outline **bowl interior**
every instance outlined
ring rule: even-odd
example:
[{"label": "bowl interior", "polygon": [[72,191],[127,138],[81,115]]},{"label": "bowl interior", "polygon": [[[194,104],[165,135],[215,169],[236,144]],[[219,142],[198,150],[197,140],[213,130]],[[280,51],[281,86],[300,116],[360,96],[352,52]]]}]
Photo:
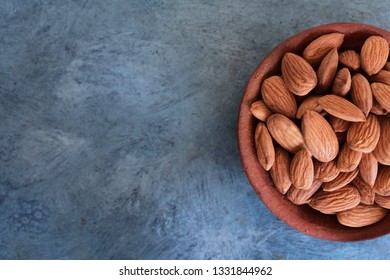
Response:
[{"label": "bowl interior", "polygon": [[359,50],[366,38],[372,35],[380,35],[390,42],[390,32],[373,26],[353,23],[335,23],[316,27],[302,32],[291,37],[274,48],[257,67],[248,81],[241,103],[238,121],[238,142],[242,164],[249,180],[254,190],[270,211],[283,221],[292,227],[308,235],[323,239],[337,241],[355,241],[375,238],[390,233],[390,214],[379,222],[369,226],[358,228],[347,227],[338,223],[335,215],[325,215],[313,209],[307,205],[297,206],[292,203],[276,189],[268,173],[262,168],[257,159],[254,140],[254,134],[257,121],[250,112],[250,105],[259,98],[261,82],[269,76],[280,74],[280,63],[283,56],[287,51],[301,54],[306,46],[313,40],[322,35],[334,32],[340,32],[345,34],[344,42],[340,50],[347,49]]}]

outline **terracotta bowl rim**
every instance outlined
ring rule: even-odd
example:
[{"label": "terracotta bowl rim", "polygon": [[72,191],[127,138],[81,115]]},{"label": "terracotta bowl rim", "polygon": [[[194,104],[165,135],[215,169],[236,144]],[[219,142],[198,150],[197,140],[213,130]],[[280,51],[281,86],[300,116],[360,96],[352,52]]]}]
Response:
[{"label": "terracotta bowl rim", "polygon": [[[336,22],[328,24],[316,26],[298,33],[283,41],[269,52],[264,59],[260,62],[251,75],[246,85],[240,105],[238,120],[238,145],[240,157],[246,175],[252,187],[258,196],[269,210],[281,220],[293,228],[307,235],[321,239],[333,241],[358,241],[376,238],[390,233],[390,213],[379,222],[370,226],[359,228],[350,228],[341,225],[320,213],[313,212],[308,206],[297,206],[288,201],[286,197],[277,191],[269,175],[261,166],[257,160],[253,139],[255,119],[251,114],[249,110],[250,105],[258,94],[261,82],[269,75],[280,61],[281,55],[288,51],[293,51],[298,48],[302,49],[302,41],[307,42],[321,35],[332,32],[341,32],[348,36],[359,32],[367,36],[375,34],[383,36],[390,43],[390,32],[386,30],[370,25],[358,23],[346,22]],[[316,220],[316,216],[321,217]]]}]

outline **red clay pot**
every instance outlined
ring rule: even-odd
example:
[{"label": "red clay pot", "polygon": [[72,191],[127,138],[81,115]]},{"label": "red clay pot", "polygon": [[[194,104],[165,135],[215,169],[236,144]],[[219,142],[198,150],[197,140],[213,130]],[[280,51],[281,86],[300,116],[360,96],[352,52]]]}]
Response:
[{"label": "red clay pot", "polygon": [[280,63],[283,56],[286,52],[302,53],[303,49],[314,39],[322,35],[333,32],[340,32],[346,34],[342,48],[359,50],[367,37],[373,35],[381,35],[390,43],[390,32],[373,26],[353,23],[335,23],[312,28],[295,35],[283,42],[272,50],[257,67],[249,79],[241,102],[238,123],[238,141],[241,160],[247,176],[254,190],[270,211],[287,224],[301,232],[317,238],[336,241],[357,241],[375,238],[390,233],[390,214],[376,224],[360,228],[352,228],[344,226],[338,223],[335,215],[326,215],[314,210],[307,205],[297,206],[292,203],[276,189],[269,174],[261,167],[256,156],[254,137],[255,126],[257,122],[250,112],[250,104],[259,99],[259,91],[262,81],[271,75],[280,74]]}]

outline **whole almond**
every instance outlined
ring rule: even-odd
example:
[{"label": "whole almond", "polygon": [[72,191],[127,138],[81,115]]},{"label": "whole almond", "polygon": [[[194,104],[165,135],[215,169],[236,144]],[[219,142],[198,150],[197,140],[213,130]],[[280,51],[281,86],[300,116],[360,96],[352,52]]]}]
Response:
[{"label": "whole almond", "polygon": [[278,114],[274,114],[267,119],[267,126],[270,133],[277,143],[288,151],[292,153],[296,153],[296,152],[304,147],[304,142],[302,134],[300,130],[297,125],[284,115]]},{"label": "whole almond", "polygon": [[272,115],[272,112],[267,106],[262,99],[257,101],[251,104],[250,109],[251,113],[259,120],[265,122],[270,115]]},{"label": "whole almond", "polygon": [[350,71],[346,68],[341,68],[337,73],[334,79],[332,87],[332,90],[331,90],[333,94],[341,96],[345,96],[349,91],[351,87],[351,76]]},{"label": "whole almond", "polygon": [[376,205],[363,205],[361,204],[351,209],[337,213],[337,220],[342,224],[346,226],[353,227],[361,227],[370,225],[375,223],[379,221],[386,216],[387,210],[380,207]]},{"label": "whole almond", "polygon": [[327,90],[332,83],[337,71],[339,56],[336,48],[334,48],[325,56],[320,65],[317,71],[317,90],[320,92]]},{"label": "whole almond", "polygon": [[305,49],[303,53],[303,57],[312,65],[316,65],[320,63],[320,62],[326,55],[329,51],[335,48],[339,49],[343,42],[344,38],[344,34],[340,33],[331,33],[319,37],[311,42]]},{"label": "whole almond", "polygon": [[371,86],[373,95],[377,101],[381,106],[382,107],[388,111],[390,111],[390,86],[382,83],[372,83]]},{"label": "whole almond", "polygon": [[357,175],[353,181],[351,183],[359,192],[362,204],[370,205],[374,203],[375,193],[370,185],[366,183],[360,175]]},{"label": "whole almond", "polygon": [[362,152],[357,151],[350,149],[348,145],[344,143],[343,147],[340,152],[337,159],[337,168],[342,172],[350,172],[356,169],[358,166],[362,157]]},{"label": "whole almond", "polygon": [[290,169],[291,181],[294,187],[305,190],[309,189],[313,182],[314,178],[314,168],[310,153],[306,149],[302,149],[296,153],[293,158],[291,162]]},{"label": "whole almond", "polygon": [[347,50],[342,52],[341,52],[339,56],[340,64],[350,69],[350,70],[357,71],[360,69],[360,56],[358,53],[353,50]]},{"label": "whole almond", "polygon": [[390,62],[386,62],[386,63],[383,68],[383,70],[388,71],[390,71]]},{"label": "whole almond", "polygon": [[354,122],[364,122],[365,118],[364,113],[355,105],[344,98],[333,94],[328,94],[330,95],[325,95],[321,97],[318,101],[322,108],[330,114],[344,120]]},{"label": "whole almond", "polygon": [[322,182],[318,180],[314,179],[312,184],[310,188],[306,190],[295,188],[297,187],[291,186],[287,193],[287,198],[292,202],[297,205],[301,205],[304,204],[309,203],[311,198],[317,190],[319,190],[321,186]]},{"label": "whole almond", "polygon": [[384,118],[380,123],[380,135],[379,140],[376,147],[373,152],[374,155],[378,162],[385,165],[390,165],[390,140],[389,142],[390,136],[390,119],[388,118]]},{"label": "whole almond", "polygon": [[318,113],[314,111],[307,111],[303,116],[301,125],[302,129],[302,133],[307,147],[313,157],[322,162],[328,162],[332,160],[337,156],[339,149],[338,141],[335,133],[330,125],[323,116]]},{"label": "whole almond", "polygon": [[306,60],[299,56],[295,54],[291,53],[286,53],[282,59],[281,68],[283,79],[288,89],[295,94],[299,96],[303,96],[308,94],[317,84],[317,77],[315,72],[310,64],[306,62]]},{"label": "whole almond", "polygon": [[305,112],[309,110],[312,110],[318,112],[319,114],[322,110],[321,106],[318,103],[318,99],[322,96],[316,95],[312,96],[309,96],[302,102],[298,108],[296,115],[297,120],[298,119],[301,119]]},{"label": "whole almond", "polygon": [[383,83],[389,85],[390,85],[390,70],[380,70],[377,74],[373,75],[370,77],[370,81],[373,82]]},{"label": "whole almond", "polygon": [[378,163],[376,159],[372,153],[363,153],[362,156],[359,166],[359,171],[362,178],[366,183],[372,187],[373,187],[377,176],[378,168]]},{"label": "whole almond", "polygon": [[390,209],[390,196],[383,196],[376,194],[375,197],[375,203],[384,208],[389,209]]},{"label": "whole almond", "polygon": [[287,151],[280,147],[275,147],[275,161],[273,165],[270,170],[270,174],[277,189],[283,194],[287,192],[291,185],[292,184],[290,178],[290,168],[291,160],[289,155]]},{"label": "whole almond", "polygon": [[371,36],[366,39],[362,47],[360,55],[361,57],[361,67],[368,75],[372,75],[377,73],[383,68],[387,61],[389,54],[389,46],[387,41],[383,37],[377,36]]},{"label": "whole almond", "polygon": [[349,184],[358,174],[358,169],[356,169],[350,172],[340,172],[338,176],[332,181],[328,182],[324,182],[322,186],[323,190],[327,192],[331,192],[339,189]]},{"label": "whole almond", "polygon": [[264,123],[261,122],[260,121],[258,125],[259,129],[259,134],[257,139],[256,140],[257,152],[257,156],[260,163],[264,169],[268,171],[272,166],[274,162],[275,158],[275,152],[271,136],[270,135],[267,128]]},{"label": "whole almond", "polygon": [[319,191],[314,195],[309,203],[311,207],[325,214],[333,214],[338,212],[347,210],[357,206],[360,202],[360,195],[358,191],[355,187],[347,185],[339,189],[332,192]]},{"label": "whole almond", "polygon": [[390,179],[389,181],[390,175],[390,167],[386,166],[381,166],[378,171],[378,173],[376,181],[373,188],[374,192],[380,195],[385,196],[390,196]]},{"label": "whole almond", "polygon": [[272,76],[263,81],[261,88],[261,92],[264,102],[273,112],[280,113],[286,116],[291,118],[295,117],[297,110],[297,104],[293,94],[288,90],[283,81],[281,77],[277,76]]},{"label": "whole almond", "polygon": [[380,137],[380,125],[377,117],[373,114],[369,114],[367,118],[366,122],[360,122],[352,123],[348,130],[347,137],[347,142],[349,147],[354,150],[366,153],[372,152],[376,147]]},{"label": "whole almond", "polygon": [[314,177],[322,182],[329,182],[333,180],[338,176],[340,172],[338,168],[337,169],[337,164],[334,160],[332,161],[326,162],[322,162],[315,160],[313,161],[314,165]]},{"label": "whole almond", "polygon": [[346,121],[337,117],[330,115],[329,118],[329,122],[331,125],[333,129],[336,133],[339,132],[344,132],[348,131],[349,128],[351,124],[351,122]]},{"label": "whole almond", "polygon": [[385,115],[389,112],[381,106],[376,100],[377,99],[373,98],[373,105],[370,112],[374,114],[379,116],[380,115]]},{"label": "whole almond", "polygon": [[352,78],[351,87],[351,97],[353,102],[357,107],[361,109],[365,116],[367,116],[370,111],[372,107],[373,101],[373,97],[371,88],[370,84],[366,78],[362,75],[358,73],[359,74],[355,74]]}]

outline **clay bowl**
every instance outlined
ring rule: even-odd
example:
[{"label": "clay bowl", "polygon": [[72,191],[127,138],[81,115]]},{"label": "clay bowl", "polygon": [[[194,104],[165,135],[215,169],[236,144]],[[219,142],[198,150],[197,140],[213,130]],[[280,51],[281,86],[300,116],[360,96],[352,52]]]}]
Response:
[{"label": "clay bowl", "polygon": [[259,99],[260,86],[263,80],[272,75],[280,74],[280,63],[283,56],[286,52],[302,53],[303,49],[314,39],[322,35],[333,32],[340,32],[345,34],[344,44],[340,50],[347,49],[359,50],[367,37],[373,35],[380,35],[390,42],[390,32],[373,26],[351,23],[335,23],[312,28],[295,35],[286,40],[274,48],[255,69],[248,82],[241,102],[238,123],[238,141],[241,160],[247,176],[255,192],[271,212],[288,225],[305,234],[322,239],[336,241],[355,241],[371,239],[390,233],[390,214],[376,224],[359,228],[352,228],[340,225],[334,215],[326,215],[314,210],[307,205],[297,206],[292,203],[276,189],[269,174],[262,168],[257,159],[254,140],[255,127],[257,122],[250,112],[250,104]]}]

